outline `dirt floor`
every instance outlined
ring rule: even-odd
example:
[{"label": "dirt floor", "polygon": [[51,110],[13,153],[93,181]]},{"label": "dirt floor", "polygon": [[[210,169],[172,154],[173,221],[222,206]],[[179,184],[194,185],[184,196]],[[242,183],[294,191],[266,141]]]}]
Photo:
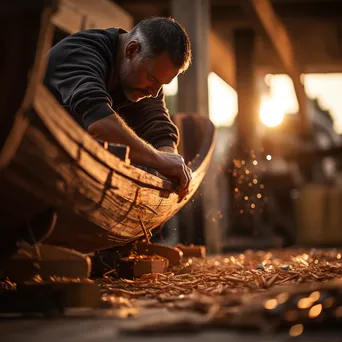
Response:
[{"label": "dirt floor", "polygon": [[221,340],[242,341],[282,341],[292,337],[299,337],[303,340],[320,341],[329,337],[329,341],[342,339],[342,267],[341,250],[304,250],[295,249],[264,252],[247,251],[243,254],[187,259],[164,274],[150,274],[135,280],[117,279],[114,272],[102,279],[96,281],[100,286],[102,298],[101,309],[74,309],[66,311],[64,317],[45,319],[3,317],[0,322],[1,341],[39,340],[66,341],[148,341],[158,340],[162,337],[164,341]]}]

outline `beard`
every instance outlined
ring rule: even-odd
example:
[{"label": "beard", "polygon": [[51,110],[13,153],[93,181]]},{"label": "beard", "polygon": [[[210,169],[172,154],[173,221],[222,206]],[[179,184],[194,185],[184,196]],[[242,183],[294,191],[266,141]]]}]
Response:
[{"label": "beard", "polygon": [[147,96],[144,91],[138,88],[134,88],[126,81],[130,79],[130,73],[125,66],[121,66],[119,73],[119,82],[126,98],[131,102],[138,102]]}]

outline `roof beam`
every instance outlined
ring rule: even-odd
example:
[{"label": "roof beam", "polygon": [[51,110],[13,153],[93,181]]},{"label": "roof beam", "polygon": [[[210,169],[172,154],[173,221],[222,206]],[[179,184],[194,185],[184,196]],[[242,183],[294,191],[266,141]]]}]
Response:
[{"label": "roof beam", "polygon": [[282,63],[285,72],[289,75],[292,80],[297,98],[298,102],[302,133],[307,134],[311,131],[310,122],[308,118],[307,105],[307,98],[304,87],[301,81],[300,76],[301,74],[295,58],[293,46],[285,27],[275,12],[270,1],[268,0],[244,0],[242,4],[250,15],[257,27],[261,29],[266,33],[270,40]]},{"label": "roof beam", "polygon": [[235,89],[236,86],[235,81],[235,58],[234,54],[230,45],[227,41],[222,39],[214,30],[211,30],[209,34],[210,54],[210,70],[214,72],[228,84]]}]

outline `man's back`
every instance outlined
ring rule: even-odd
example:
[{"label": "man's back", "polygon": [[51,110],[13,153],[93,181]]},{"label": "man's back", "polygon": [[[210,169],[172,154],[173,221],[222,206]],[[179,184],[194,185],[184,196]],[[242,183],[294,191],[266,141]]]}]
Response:
[{"label": "man's back", "polygon": [[[157,98],[147,98],[135,103],[127,100],[120,85],[113,82],[118,72],[115,64],[118,48],[119,34],[127,31],[117,28],[111,28],[106,30],[86,30],[67,37],[58,43],[50,50],[46,76],[44,83],[62,105],[85,130],[90,124],[115,112],[119,114],[132,129],[142,138],[156,147],[161,146],[176,146],[178,139],[178,130],[172,123],[165,105],[164,96],[162,89]],[[150,125],[152,121],[163,123]]]},{"label": "man's back", "polygon": [[[48,57],[49,59],[44,83],[57,99],[79,123],[82,127],[86,129],[93,119],[100,119],[102,114],[96,114],[101,112],[104,116],[108,111],[105,104],[112,105],[112,100],[108,96],[108,87],[110,80],[110,75],[113,71],[119,34],[119,29],[114,28],[106,30],[87,30],[71,35],[57,43],[50,51]],[[91,115],[91,119],[87,118]]]}]

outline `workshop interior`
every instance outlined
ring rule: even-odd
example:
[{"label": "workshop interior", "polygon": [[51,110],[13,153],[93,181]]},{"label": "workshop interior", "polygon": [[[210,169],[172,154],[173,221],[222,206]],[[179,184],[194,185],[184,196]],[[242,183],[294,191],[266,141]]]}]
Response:
[{"label": "workshop interior", "polygon": [[[2,49],[0,56],[0,194],[0,341],[134,341],[165,340],[280,341],[296,338],[306,341],[338,340],[342,333],[342,0],[126,0],[5,0],[0,5],[0,33]],[[129,31],[146,18],[174,18],[186,32],[191,42],[192,59],[189,68],[162,87],[169,118],[179,133],[178,152],[192,176],[185,193],[178,192],[178,183],[155,168],[135,162],[134,146],[97,139],[77,123],[44,82],[50,50],[81,32],[98,32],[114,27]],[[89,65],[90,72],[96,72],[97,65]]]}]

